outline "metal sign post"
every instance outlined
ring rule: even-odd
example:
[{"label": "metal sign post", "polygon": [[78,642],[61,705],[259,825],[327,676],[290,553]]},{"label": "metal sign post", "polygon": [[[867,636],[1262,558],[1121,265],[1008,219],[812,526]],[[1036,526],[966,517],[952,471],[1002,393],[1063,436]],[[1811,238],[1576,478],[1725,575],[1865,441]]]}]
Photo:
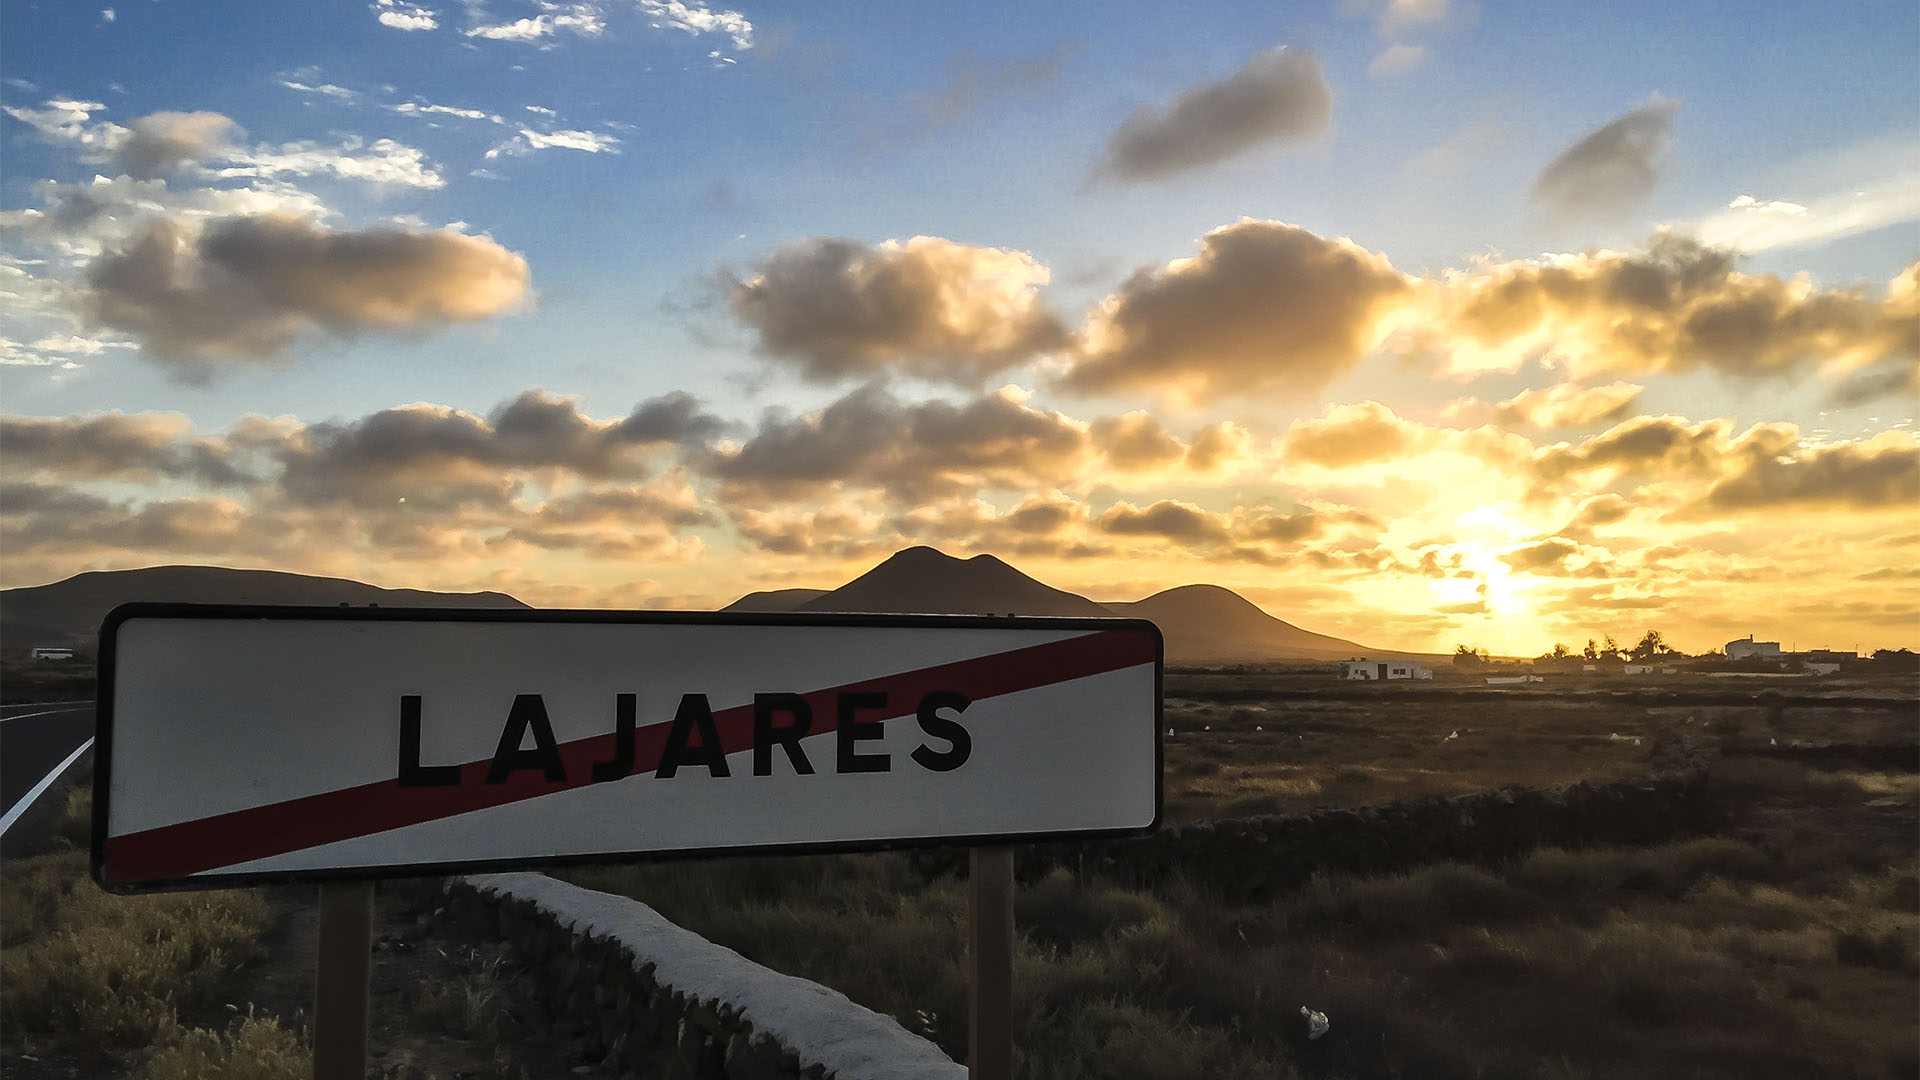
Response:
[{"label": "metal sign post", "polygon": [[1012,849],[1004,847],[970,849],[969,898],[969,1040],[968,1069],[970,1080],[1011,1080],[1013,1073],[1012,1048],[1012,970],[1014,939],[1014,886]]},{"label": "metal sign post", "polygon": [[371,937],[374,888],[372,882],[340,882],[320,885],[313,1037],[314,1080],[365,1080],[371,956]]}]

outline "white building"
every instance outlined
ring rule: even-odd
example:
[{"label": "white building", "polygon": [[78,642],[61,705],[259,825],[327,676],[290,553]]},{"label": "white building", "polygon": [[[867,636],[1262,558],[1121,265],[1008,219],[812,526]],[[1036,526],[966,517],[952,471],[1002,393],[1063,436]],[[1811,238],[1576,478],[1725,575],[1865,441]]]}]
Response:
[{"label": "white building", "polygon": [[1361,658],[1339,662],[1340,678],[1344,680],[1386,681],[1391,680],[1430,680],[1434,677],[1431,670],[1416,662],[1394,661],[1376,662]]},{"label": "white building", "polygon": [[1754,658],[1780,660],[1782,651],[1779,642],[1758,642],[1750,635],[1746,638],[1728,642],[1725,646],[1725,654],[1729,660],[1739,660]]},{"label": "white building", "polygon": [[1655,670],[1654,665],[1648,664],[1643,664],[1627,663],[1622,666],[1622,672],[1626,675],[1643,675],[1652,674]]}]

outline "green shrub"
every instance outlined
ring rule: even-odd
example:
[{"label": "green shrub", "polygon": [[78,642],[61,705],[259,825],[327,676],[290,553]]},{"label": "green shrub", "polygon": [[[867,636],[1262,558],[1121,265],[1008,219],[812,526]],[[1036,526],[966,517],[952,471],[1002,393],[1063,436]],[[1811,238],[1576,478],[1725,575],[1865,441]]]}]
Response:
[{"label": "green shrub", "polygon": [[1379,939],[1413,935],[1436,935],[1457,924],[1476,925],[1513,920],[1539,911],[1540,901],[1483,868],[1445,862],[1401,875],[1361,878],[1318,875],[1299,894],[1282,903],[1277,916],[1284,929],[1338,927],[1361,939]]},{"label": "green shrub", "polygon": [[276,1020],[244,1016],[226,1034],[198,1028],[184,1033],[178,1040],[152,1053],[145,1072],[146,1080],[304,1080],[311,1075],[310,1053],[297,1034],[281,1027]]},{"label": "green shrub", "polygon": [[10,864],[0,888],[0,909],[7,910],[6,947],[0,955],[0,1023],[10,1042],[28,1036],[50,1036],[60,1041],[134,1048],[145,1046],[169,1032],[180,1011],[207,1006],[221,982],[258,952],[258,938],[272,920],[268,907],[255,892],[225,891],[126,897],[106,894],[86,879],[86,853],[70,850]]}]

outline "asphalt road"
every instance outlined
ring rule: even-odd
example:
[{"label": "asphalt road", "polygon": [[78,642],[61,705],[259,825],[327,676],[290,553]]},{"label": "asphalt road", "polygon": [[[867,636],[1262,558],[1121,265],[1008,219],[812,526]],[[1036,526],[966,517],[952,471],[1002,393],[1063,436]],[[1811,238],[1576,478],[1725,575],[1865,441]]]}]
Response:
[{"label": "asphalt road", "polygon": [[57,786],[58,776],[71,773],[84,755],[80,751],[91,746],[95,722],[93,701],[75,702],[0,706],[0,853],[9,856],[18,854],[29,838],[18,834],[29,826],[20,823],[33,802]]}]

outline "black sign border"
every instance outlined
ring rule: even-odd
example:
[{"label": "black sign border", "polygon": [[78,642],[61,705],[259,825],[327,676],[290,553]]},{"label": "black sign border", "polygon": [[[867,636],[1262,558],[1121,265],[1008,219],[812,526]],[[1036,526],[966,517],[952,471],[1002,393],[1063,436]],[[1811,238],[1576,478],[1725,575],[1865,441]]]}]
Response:
[{"label": "black sign border", "polygon": [[[117,606],[106,615],[99,632],[90,863],[93,881],[116,895],[339,881],[364,881],[520,871],[562,867],[669,862],[702,858],[824,854],[1041,843],[1147,835],[1159,829],[1164,811],[1164,635],[1151,620],[1132,618],[865,613],[701,612],[580,609],[306,606],[133,602]],[[730,846],[653,852],[596,853],[494,860],[198,875],[131,882],[108,880],[104,863],[113,757],[114,670],[119,626],[137,618],[393,622],[493,622],[644,625],[692,625],[943,629],[1118,630],[1149,633],[1154,643],[1154,813],[1145,827],[897,838],[883,840]]]}]

